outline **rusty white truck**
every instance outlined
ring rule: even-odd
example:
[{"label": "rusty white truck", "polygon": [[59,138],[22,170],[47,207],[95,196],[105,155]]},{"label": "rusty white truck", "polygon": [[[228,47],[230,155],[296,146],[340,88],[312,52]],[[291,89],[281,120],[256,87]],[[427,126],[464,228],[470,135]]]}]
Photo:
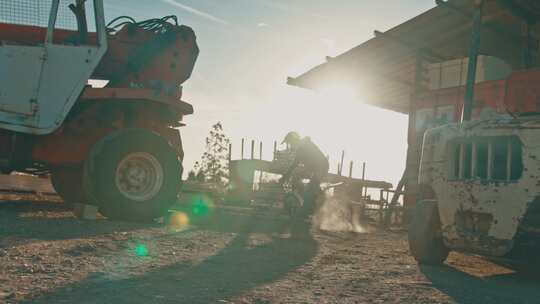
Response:
[{"label": "rusty white truck", "polygon": [[522,115],[518,117],[501,116],[490,119],[451,124],[431,129],[425,132],[419,176],[420,197],[415,208],[409,231],[410,252],[420,264],[439,264],[444,262],[451,250],[471,252],[489,256],[502,257],[518,257],[534,248],[540,235],[540,162],[540,115]]}]

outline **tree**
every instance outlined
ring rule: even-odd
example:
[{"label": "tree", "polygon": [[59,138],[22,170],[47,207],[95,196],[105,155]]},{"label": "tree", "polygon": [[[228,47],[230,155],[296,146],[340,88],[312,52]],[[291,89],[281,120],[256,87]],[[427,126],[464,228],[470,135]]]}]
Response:
[{"label": "tree", "polygon": [[228,176],[228,154],[230,139],[225,134],[221,122],[218,122],[212,126],[208,136],[206,138],[206,150],[203,154],[201,160],[199,172],[197,173],[197,177],[202,176],[203,179],[223,186],[227,182]]},{"label": "tree", "polygon": [[205,182],[206,179],[204,173],[201,168],[201,165],[199,161],[196,161],[193,168],[189,173],[188,176],[188,180],[191,181]]},{"label": "tree", "polygon": [[196,179],[196,174],[194,170],[190,170],[188,173],[188,175],[187,180],[190,181],[195,181]]}]

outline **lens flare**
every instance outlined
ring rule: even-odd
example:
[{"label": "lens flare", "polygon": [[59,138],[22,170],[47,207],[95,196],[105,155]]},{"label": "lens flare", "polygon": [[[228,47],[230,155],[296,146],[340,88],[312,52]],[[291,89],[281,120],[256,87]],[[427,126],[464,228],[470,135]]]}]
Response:
[{"label": "lens flare", "polygon": [[148,256],[148,251],[147,247],[143,244],[136,244],[135,248],[134,249],[136,255],[140,257],[143,257]]},{"label": "lens flare", "polygon": [[199,196],[194,196],[191,202],[191,210],[190,210],[193,217],[204,217],[208,215],[213,207],[213,205],[212,201],[208,196],[204,195],[197,195]]},{"label": "lens flare", "polygon": [[187,228],[189,224],[189,217],[186,213],[182,212],[174,212],[170,215],[169,226],[171,228],[177,230],[181,230]]}]

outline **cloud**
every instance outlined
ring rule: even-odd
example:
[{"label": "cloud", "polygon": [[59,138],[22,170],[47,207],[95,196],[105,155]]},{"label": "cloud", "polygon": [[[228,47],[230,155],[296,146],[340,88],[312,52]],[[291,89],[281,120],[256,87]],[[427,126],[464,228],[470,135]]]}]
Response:
[{"label": "cloud", "polygon": [[201,11],[189,6],[180,3],[174,0],[162,0],[162,2],[163,2],[176,7],[193,14],[211,21],[225,25],[230,25],[228,24],[230,23],[223,19],[217,17],[211,14]]}]

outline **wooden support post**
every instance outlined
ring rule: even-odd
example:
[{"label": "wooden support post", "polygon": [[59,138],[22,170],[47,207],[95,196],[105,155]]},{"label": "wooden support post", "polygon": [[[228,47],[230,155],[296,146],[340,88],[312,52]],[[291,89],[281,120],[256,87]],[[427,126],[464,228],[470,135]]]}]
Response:
[{"label": "wooden support post", "polygon": [[344,163],[344,161],[345,151],[343,150],[341,155],[341,159],[339,164],[338,169],[339,170],[338,173],[339,176],[342,176],[342,171]]},{"label": "wooden support post", "polygon": [[521,27],[522,35],[522,41],[523,39],[522,48],[522,67],[529,70],[533,65],[533,56],[532,58],[533,50],[532,52],[533,45],[532,40],[531,29],[534,25],[531,21],[525,20],[522,23],[522,29]]},{"label": "wooden support post", "polygon": [[464,102],[461,121],[470,121],[472,114],[472,110],[474,102],[474,91],[476,80],[476,75],[477,63],[480,50],[480,43],[482,23],[482,14],[483,0],[476,0],[473,16],[473,21],[471,42],[469,52],[468,73],[466,83],[466,90],[464,98]]},{"label": "wooden support post", "polygon": [[255,140],[252,140],[251,143],[251,158],[253,161],[254,157],[255,145]]},{"label": "wooden support post", "polygon": [[492,142],[488,142],[488,156],[487,179],[489,180],[493,179],[493,169],[494,163],[493,165],[494,157],[493,144]]},{"label": "wooden support post", "polygon": [[261,141],[259,145],[259,159],[262,160],[263,158],[263,142]]},{"label": "wooden support post", "polygon": [[[425,62],[425,59],[421,53],[416,53],[415,80],[415,89],[411,94],[409,98],[409,106],[407,144],[408,143],[405,169],[396,189],[398,191],[402,191],[406,190],[407,193],[403,197],[404,204],[407,203],[411,206],[415,203],[416,199],[415,200],[417,186],[416,186],[418,178],[417,178],[420,159],[420,154],[422,143],[422,138],[418,136],[418,130],[416,130],[417,101],[418,97],[424,89],[422,85]],[[393,202],[397,202],[399,195],[398,193],[394,193]]]},{"label": "wooden support post", "polygon": [[475,178],[478,176],[477,171],[478,163],[477,165],[478,158],[477,160],[478,156],[477,157],[478,152],[477,143],[473,141],[471,150],[472,148],[471,164],[471,168],[470,177],[474,179]]},{"label": "wooden support post", "polygon": [[277,145],[277,141],[274,141],[273,155],[273,159],[276,159]]},{"label": "wooden support post", "polygon": [[403,189],[405,185],[407,174],[407,169],[405,169],[403,174],[400,180],[399,181],[391,200],[390,204],[393,205],[397,204],[400,195],[403,191]]},{"label": "wooden support post", "polygon": [[507,149],[506,170],[506,180],[508,183],[511,179],[512,175],[512,143],[510,139],[509,140],[508,138],[506,147]]},{"label": "wooden support post", "polygon": [[228,152],[228,165],[230,169],[230,165],[232,158],[232,143],[229,143]]},{"label": "wooden support post", "polygon": [[464,168],[465,162],[465,144],[463,143],[462,142],[459,146],[459,152],[458,175],[458,179],[463,179],[465,176]]},{"label": "wooden support post", "polygon": [[365,180],[365,176],[366,164],[367,163],[363,162],[362,169],[362,180]]},{"label": "wooden support post", "polygon": [[[366,168],[366,164],[367,163],[363,162],[362,167],[362,181],[365,181],[365,174]],[[367,186],[366,188],[363,184],[361,190],[362,196],[366,196],[367,192]]]},{"label": "wooden support post", "polygon": [[244,152],[245,140],[246,139],[242,138],[241,145],[241,158],[243,161],[244,157]]},{"label": "wooden support post", "polygon": [[349,178],[352,178],[353,169],[353,165],[354,165],[353,161],[350,161],[349,174]]}]

